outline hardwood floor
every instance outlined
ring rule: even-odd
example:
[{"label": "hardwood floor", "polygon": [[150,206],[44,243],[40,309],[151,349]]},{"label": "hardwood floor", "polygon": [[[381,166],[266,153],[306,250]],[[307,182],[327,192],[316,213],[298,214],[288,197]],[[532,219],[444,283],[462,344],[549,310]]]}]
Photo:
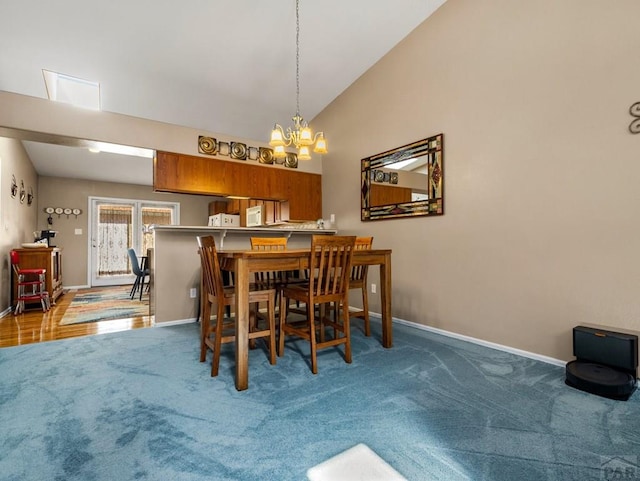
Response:
[{"label": "hardwood floor", "polygon": [[30,309],[19,315],[8,314],[0,319],[0,348],[62,339],[148,327],[153,326],[153,317],[147,316],[115,320],[109,320],[68,325],[59,325],[67,308],[75,296],[75,292],[68,292],[57,299],[56,305],[52,307],[50,311],[45,313],[40,309]]}]

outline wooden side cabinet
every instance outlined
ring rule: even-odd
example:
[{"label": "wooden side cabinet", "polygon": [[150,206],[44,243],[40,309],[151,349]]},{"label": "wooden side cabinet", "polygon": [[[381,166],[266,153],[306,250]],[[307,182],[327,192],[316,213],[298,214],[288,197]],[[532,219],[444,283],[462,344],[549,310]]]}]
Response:
[{"label": "wooden side cabinet", "polygon": [[[62,252],[61,248],[55,247],[47,248],[14,249],[19,252],[19,263],[20,267],[25,269],[34,268],[42,268],[46,269],[46,288],[53,304],[63,291],[62,276]],[[17,279],[14,273],[12,273],[13,284],[13,288],[12,292],[13,296],[13,305],[17,296]]]}]

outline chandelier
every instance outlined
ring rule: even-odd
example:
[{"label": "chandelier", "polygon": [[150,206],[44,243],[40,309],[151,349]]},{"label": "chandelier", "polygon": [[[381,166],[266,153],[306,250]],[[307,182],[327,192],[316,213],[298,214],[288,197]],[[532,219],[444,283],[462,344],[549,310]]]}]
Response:
[{"label": "chandelier", "polygon": [[299,77],[299,0],[296,0],[296,114],[292,117],[293,123],[293,127],[288,127],[286,133],[280,125],[276,123],[271,133],[269,145],[274,147],[274,158],[281,158],[286,157],[285,147],[293,145],[298,149],[298,160],[307,160],[311,159],[309,148],[314,145],[313,151],[320,154],[324,154],[328,152],[323,132],[319,132],[314,135],[311,129],[299,113],[300,82]]}]

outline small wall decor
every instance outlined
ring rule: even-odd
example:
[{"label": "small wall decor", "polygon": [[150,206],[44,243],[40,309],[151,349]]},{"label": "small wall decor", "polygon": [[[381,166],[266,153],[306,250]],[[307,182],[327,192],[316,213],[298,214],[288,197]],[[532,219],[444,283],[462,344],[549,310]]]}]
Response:
[{"label": "small wall decor", "polygon": [[31,187],[30,186],[28,191],[27,198],[27,203],[29,206],[32,205],[34,197],[33,188]]},{"label": "small wall decor", "polygon": [[381,183],[398,184],[399,177],[397,172],[385,172],[381,170],[372,170],[370,176],[370,180],[376,182]]},{"label": "small wall decor", "polygon": [[16,175],[12,175],[11,188],[10,193],[11,191],[11,197],[14,198],[16,197],[18,190],[17,182],[15,176]]},{"label": "small wall decor", "polygon": [[231,158],[238,160],[246,160],[247,156],[247,148],[246,144],[237,142],[231,142]]},{"label": "small wall decor", "polygon": [[52,214],[57,214],[59,219],[63,213],[68,218],[73,214],[76,218],[82,214],[82,210],[77,208],[73,208],[51,207],[45,207],[44,210],[45,213],[49,214],[49,224],[52,224]]},{"label": "small wall decor", "polygon": [[285,167],[293,168],[297,168],[298,164],[298,160],[297,155],[296,153],[287,152],[285,159],[285,164],[284,162]]},{"label": "small wall decor", "polygon": [[217,151],[217,142],[215,138],[207,137],[203,136],[199,136],[198,141],[198,149],[200,153],[211,155],[215,155]]},{"label": "small wall decor", "polygon": [[218,145],[218,152],[220,155],[229,156],[230,150],[230,146],[229,142],[219,142]]},{"label": "small wall decor", "polygon": [[24,183],[21,179],[20,190],[20,202],[23,204],[26,198],[26,192],[24,184]]},{"label": "small wall decor", "polygon": [[640,102],[636,102],[630,107],[629,111],[631,116],[635,117],[629,126],[629,129],[632,134],[636,134],[640,133]]},{"label": "small wall decor", "polygon": [[259,163],[268,164],[273,164],[274,160],[273,154],[273,150],[270,148],[260,147],[259,150],[259,154],[258,161]]},{"label": "small wall decor", "polygon": [[272,148],[256,147],[247,146],[245,143],[220,141],[212,137],[198,136],[198,152],[209,155],[226,156],[236,160],[249,160],[256,161],[263,164],[279,164],[289,168],[298,168],[298,159],[297,154],[291,153],[287,153],[286,158],[274,158]]}]

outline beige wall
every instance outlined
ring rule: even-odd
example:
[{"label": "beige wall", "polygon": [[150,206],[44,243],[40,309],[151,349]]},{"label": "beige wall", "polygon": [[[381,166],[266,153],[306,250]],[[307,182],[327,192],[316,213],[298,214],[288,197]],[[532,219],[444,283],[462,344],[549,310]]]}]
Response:
[{"label": "beige wall", "polygon": [[[265,126],[265,136],[263,140],[250,139],[212,132],[108,112],[79,109],[66,104],[4,91],[0,91],[0,133],[3,127],[52,135],[108,142],[206,157],[198,152],[198,135],[211,136],[219,140],[243,142],[256,147],[267,147],[271,126]],[[320,156],[316,155],[312,160],[298,163],[298,170],[307,172],[321,173],[322,165]],[[265,168],[285,169],[283,165],[261,165]],[[234,160],[223,158],[223,160],[234,162]],[[235,161],[242,163],[246,161]]]},{"label": "beige wall", "polygon": [[[139,199],[179,201],[181,205],[181,225],[206,225],[209,197],[153,194],[151,187],[95,182],[85,182],[69,179],[43,178],[38,181],[33,166],[20,142],[1,135],[12,136],[16,130],[110,142],[194,155],[198,155],[197,143],[199,135],[208,135],[223,140],[244,142],[254,146],[266,146],[270,126],[266,126],[264,142],[221,134],[108,112],[96,112],[38,98],[0,91],[0,157],[2,161],[0,220],[0,254],[3,260],[2,264],[0,294],[0,313],[8,309],[10,301],[8,251],[23,242],[33,242],[33,231],[47,228],[46,217],[42,210],[45,206],[77,207],[85,211],[79,218],[54,215],[53,230],[59,231],[54,243],[64,248],[63,267],[63,282],[65,286],[87,285],[87,195]],[[35,204],[29,209],[9,199],[7,178],[11,180],[11,174],[15,174],[19,182],[22,177],[35,187]],[[321,174],[321,162],[319,158],[299,164],[299,170]],[[74,228],[82,228],[83,234],[76,237]],[[273,165],[263,167],[281,169],[285,167]]]},{"label": "beige wall", "polygon": [[[37,210],[37,175],[20,141],[0,137],[0,260],[0,314],[9,308],[11,292],[11,268],[9,256],[9,252],[12,248],[19,247],[21,243],[33,241],[32,231],[36,222]],[[36,194],[33,204],[28,205],[27,200],[21,203],[19,197],[20,182],[23,181],[27,191],[31,186]],[[11,188],[12,174],[17,179],[18,193],[15,198],[11,197]]]},{"label": "beige wall", "polygon": [[[571,328],[583,322],[640,330],[640,187],[640,136],[628,132],[630,104],[640,100],[640,36],[637,20],[640,16],[640,2],[633,0],[538,0],[532,3],[509,0],[450,0],[313,120],[316,128],[324,130],[331,142],[331,153],[325,157],[323,166],[324,216],[335,213],[341,232],[374,235],[374,246],[393,248],[393,316],[399,318],[560,359],[571,359]],[[443,131],[445,152],[445,216],[360,223],[360,159]],[[379,311],[376,295],[371,309]]]},{"label": "beige wall", "polygon": [[[214,198],[206,196],[154,193],[151,187],[135,185],[85,181],[79,180],[48,177],[40,177],[39,186],[37,230],[49,228],[58,231],[54,240],[56,246],[63,247],[63,286],[85,286],[89,284],[88,273],[88,225],[89,197],[106,197],[136,200],[147,200],[167,202],[178,202],[180,206],[180,225],[206,225],[208,217],[208,203]],[[75,215],[66,216],[53,214],[53,225],[47,227],[47,215],[43,211],[46,206],[79,208],[84,212],[76,219]],[[75,235],[75,229],[82,229],[82,235]],[[195,256],[195,251],[191,253]]]}]

